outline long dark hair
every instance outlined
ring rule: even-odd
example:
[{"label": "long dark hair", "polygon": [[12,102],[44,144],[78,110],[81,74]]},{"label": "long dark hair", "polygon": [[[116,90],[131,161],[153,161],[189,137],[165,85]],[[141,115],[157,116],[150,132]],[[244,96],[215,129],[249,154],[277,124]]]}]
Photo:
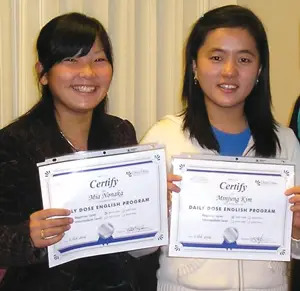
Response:
[{"label": "long dark hair", "polygon": [[213,133],[204,100],[204,94],[199,85],[194,83],[193,65],[193,61],[196,61],[199,48],[203,45],[209,32],[218,28],[241,28],[246,29],[255,40],[260,59],[261,71],[258,81],[245,101],[244,111],[254,140],[254,144],[253,148],[258,156],[269,157],[276,156],[277,145],[280,150],[280,144],[276,132],[277,123],[274,119],[271,108],[272,107],[269,74],[269,51],[267,37],[263,24],[257,16],[249,9],[236,5],[228,5],[207,12],[195,23],[187,41],[185,53],[185,69],[183,85],[182,98],[185,108],[183,113],[184,117],[183,129],[189,130],[191,138],[195,138],[201,146],[210,149],[215,150],[219,152],[219,145]]}]

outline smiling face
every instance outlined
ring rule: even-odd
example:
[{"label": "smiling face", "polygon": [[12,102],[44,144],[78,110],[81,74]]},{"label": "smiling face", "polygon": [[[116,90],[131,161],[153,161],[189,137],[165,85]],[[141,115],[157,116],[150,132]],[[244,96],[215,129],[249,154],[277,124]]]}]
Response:
[{"label": "smiling face", "polygon": [[249,33],[247,30],[240,28],[219,28],[209,32],[204,43],[199,49],[197,55],[197,59],[193,62],[194,73],[204,94],[205,103],[209,114],[213,109],[235,109],[243,111],[245,100],[252,90],[255,85],[260,72],[260,61],[254,38]]},{"label": "smiling face", "polygon": [[98,39],[97,38],[91,49],[87,55],[80,57],[75,56],[66,58],[52,67],[46,74],[41,77],[40,81],[42,85],[48,85],[53,97],[53,100],[56,111],[60,114],[64,112],[75,113],[91,113],[94,108],[103,100],[106,95],[109,88],[112,76],[112,67],[107,58]]}]

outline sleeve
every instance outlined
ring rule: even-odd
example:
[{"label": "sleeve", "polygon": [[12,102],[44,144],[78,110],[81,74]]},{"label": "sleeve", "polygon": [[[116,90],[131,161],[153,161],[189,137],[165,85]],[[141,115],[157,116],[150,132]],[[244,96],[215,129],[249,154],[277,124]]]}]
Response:
[{"label": "sleeve", "polygon": [[[34,202],[34,195],[38,195],[37,190],[39,183],[37,180],[37,172],[35,162],[27,156],[21,149],[16,146],[14,138],[1,134],[0,137],[0,267],[20,266],[35,263],[46,259],[46,249],[38,249],[33,246],[30,239],[29,228],[29,215],[34,212],[39,202]],[[39,201],[39,198],[35,199]]]}]

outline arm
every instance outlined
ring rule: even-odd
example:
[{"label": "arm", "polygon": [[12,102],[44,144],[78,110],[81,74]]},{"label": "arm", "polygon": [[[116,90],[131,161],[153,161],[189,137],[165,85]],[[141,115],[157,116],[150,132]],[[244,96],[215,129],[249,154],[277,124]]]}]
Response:
[{"label": "arm", "polygon": [[[0,263],[2,267],[8,267],[14,265],[24,265],[34,263],[46,259],[46,253],[45,249],[36,249],[31,242],[29,232],[29,220],[28,211],[30,211],[30,207],[35,208],[38,203],[39,197],[39,193],[34,193],[35,189],[34,182],[36,182],[35,172],[33,172],[32,162],[26,160],[25,154],[21,155],[15,147],[9,147],[9,144],[2,144],[0,141],[0,234]],[[33,191],[32,195],[38,196],[38,198],[33,200],[29,195],[27,191]]]},{"label": "arm", "polygon": [[[7,128],[0,131],[0,267],[19,266],[37,263],[47,261],[47,251],[45,247],[56,242],[60,239],[59,235],[66,228],[65,221],[49,219],[52,215],[66,215],[66,210],[40,210],[42,207],[41,195],[38,172],[36,162],[44,159],[43,154],[35,139],[28,135],[18,128],[16,129]],[[55,235],[56,237],[44,240],[41,239],[41,228],[45,237]]]}]

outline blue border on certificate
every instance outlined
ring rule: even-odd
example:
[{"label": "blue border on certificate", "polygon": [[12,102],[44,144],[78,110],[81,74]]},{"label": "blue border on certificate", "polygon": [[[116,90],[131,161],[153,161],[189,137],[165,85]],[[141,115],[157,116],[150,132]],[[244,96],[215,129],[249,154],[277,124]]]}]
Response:
[{"label": "blue border on certificate", "polygon": [[157,233],[158,232],[151,232],[151,233],[139,235],[129,236],[117,238],[110,237],[105,239],[100,237],[99,238],[97,241],[84,243],[63,248],[58,250],[61,253],[65,253],[72,250],[88,247],[96,246],[101,245],[103,246],[108,245],[114,243],[130,241],[135,240],[148,238],[155,237]]},{"label": "blue border on certificate", "polygon": [[249,172],[242,172],[228,171],[210,170],[202,170],[187,168],[186,172],[187,171],[194,172],[202,172],[213,173],[230,174],[235,174],[248,175],[265,176],[277,176],[281,177],[283,175],[277,174],[270,174],[258,172],[257,173]]},{"label": "blue border on certificate", "polygon": [[132,163],[122,164],[118,165],[103,167],[94,168],[82,170],[76,171],[70,171],[54,174],[53,173],[53,177],[55,177],[65,175],[77,173],[87,172],[99,170],[102,170],[115,168],[127,166],[131,166],[143,164],[152,163],[154,162],[151,160],[149,161],[138,162]]},{"label": "blue border on certificate", "polygon": [[231,249],[243,249],[247,250],[251,249],[256,250],[270,250],[275,251],[279,249],[281,247],[279,246],[272,246],[264,245],[266,246],[258,245],[240,245],[233,243],[228,243],[224,242],[221,244],[206,244],[196,243],[180,242],[184,247],[199,248],[218,248],[230,250]]}]

